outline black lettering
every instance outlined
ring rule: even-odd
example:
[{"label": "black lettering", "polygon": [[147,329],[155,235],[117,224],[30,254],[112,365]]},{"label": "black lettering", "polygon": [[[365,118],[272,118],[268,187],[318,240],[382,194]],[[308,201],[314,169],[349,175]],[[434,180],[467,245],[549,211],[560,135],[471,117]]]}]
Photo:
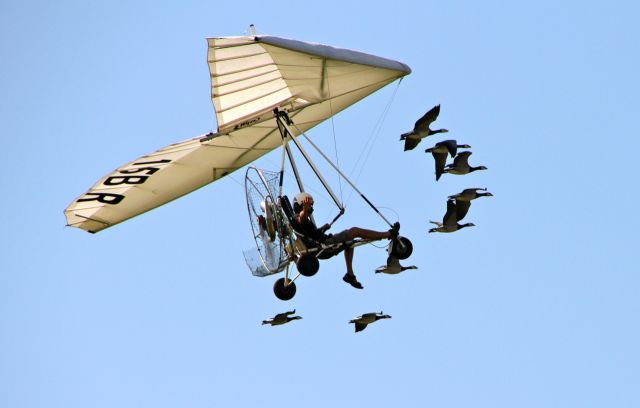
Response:
[{"label": "black lettering", "polygon": [[103,184],[110,186],[126,184],[134,185],[141,184],[145,182],[149,176],[112,176],[107,178]]},{"label": "black lettering", "polygon": [[138,162],[134,163],[134,165],[139,165],[156,164],[164,164],[169,163],[172,161],[168,159],[163,159],[161,160],[156,161]]},{"label": "black lettering", "polygon": [[147,175],[151,175],[160,170],[159,168],[151,167],[142,167],[140,168],[130,169],[124,170],[120,170],[119,173],[126,174],[133,174],[145,171]]},{"label": "black lettering", "polygon": [[108,204],[117,204],[121,202],[126,196],[118,194],[102,193],[86,193],[85,196],[96,196],[92,198],[82,198],[77,200],[77,202],[97,201],[101,203]]},{"label": "black lettering", "polygon": [[240,129],[240,128],[252,125],[260,121],[260,119],[262,118],[258,117],[256,118],[242,122],[238,124],[234,127],[235,130]]},{"label": "black lettering", "polygon": [[[119,173],[124,174],[132,174],[139,173],[144,171],[146,175],[151,175],[160,170],[160,168],[154,167],[139,167],[141,168],[136,168],[123,170],[119,170]],[[161,159],[163,160],[152,161],[138,162],[132,164],[135,165],[139,165],[160,164],[167,164],[172,161],[168,159]],[[140,181],[142,182],[126,183],[129,184],[140,184],[145,181]],[[121,182],[116,184],[122,184]]]}]

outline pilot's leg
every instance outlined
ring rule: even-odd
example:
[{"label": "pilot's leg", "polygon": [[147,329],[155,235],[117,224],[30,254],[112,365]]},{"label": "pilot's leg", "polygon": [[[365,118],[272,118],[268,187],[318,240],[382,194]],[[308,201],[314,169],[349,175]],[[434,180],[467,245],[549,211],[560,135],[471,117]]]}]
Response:
[{"label": "pilot's leg", "polygon": [[383,232],[365,229],[357,227],[353,227],[349,229],[349,231],[352,238],[375,239],[380,239],[389,238],[392,234],[388,231]]},{"label": "pilot's leg", "polygon": [[347,274],[352,275],[354,275],[353,268],[352,270],[352,265],[354,250],[352,247],[349,247],[344,250],[344,254],[347,271]]},{"label": "pilot's leg", "polygon": [[347,273],[343,276],[343,280],[348,283],[352,286],[357,289],[361,289],[364,287],[357,280],[354,273],[352,268],[352,264],[354,249],[351,247],[344,249],[345,260],[347,268]]}]

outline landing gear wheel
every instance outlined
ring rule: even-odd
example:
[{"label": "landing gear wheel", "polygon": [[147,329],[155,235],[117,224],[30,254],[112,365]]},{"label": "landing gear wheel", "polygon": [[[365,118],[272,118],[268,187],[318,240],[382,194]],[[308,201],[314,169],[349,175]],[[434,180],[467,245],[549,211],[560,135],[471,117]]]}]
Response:
[{"label": "landing gear wheel", "polygon": [[302,255],[298,260],[296,265],[299,273],[304,276],[309,277],[313,276],[318,272],[319,268],[319,262],[317,258],[313,255],[306,254],[308,255]]},{"label": "landing gear wheel", "polygon": [[392,242],[391,253],[392,256],[400,260],[406,259],[412,254],[413,248],[412,244],[410,240],[404,237],[399,237],[396,241]]},{"label": "landing gear wheel", "polygon": [[285,286],[285,278],[279,278],[274,284],[273,290],[276,297],[281,300],[286,301],[290,300],[295,296],[296,292],[296,287],[294,281],[289,281],[288,285]]}]

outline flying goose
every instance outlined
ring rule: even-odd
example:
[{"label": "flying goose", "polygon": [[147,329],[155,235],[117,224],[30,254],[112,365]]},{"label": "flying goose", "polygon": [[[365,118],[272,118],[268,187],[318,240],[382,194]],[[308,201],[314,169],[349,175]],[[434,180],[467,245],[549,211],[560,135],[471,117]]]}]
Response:
[{"label": "flying goose", "polygon": [[391,318],[391,316],[383,314],[382,310],[380,313],[366,313],[356,318],[349,321],[350,324],[353,323],[355,324],[355,332],[363,331],[367,326],[369,324],[381,319],[386,319]]},{"label": "flying goose", "polygon": [[452,164],[448,164],[444,169],[443,172],[452,174],[461,175],[467,174],[477,170],[487,170],[488,167],[482,166],[473,167],[468,165],[468,158],[473,153],[469,151],[465,151],[460,153],[454,158],[454,162]]},{"label": "flying goose", "polygon": [[381,266],[376,269],[375,272],[376,273],[397,274],[404,271],[408,269],[418,269],[415,265],[409,266],[401,266],[399,261],[400,260],[390,255],[389,255],[387,259],[386,265]]},{"label": "flying goose", "polygon": [[438,227],[432,228],[428,231],[429,233],[436,232],[448,233],[457,231],[458,230],[467,227],[476,226],[472,223],[460,224],[459,225],[457,217],[456,204],[454,200],[447,200],[447,211],[444,216],[442,222],[429,221]]},{"label": "flying goose", "polygon": [[427,152],[431,152],[435,160],[435,166],[436,180],[440,180],[439,179],[443,172],[446,164],[447,154],[450,154],[453,159],[456,156],[457,148],[471,148],[471,146],[464,144],[458,145],[456,140],[447,140],[436,143],[434,147],[429,148],[424,151]]},{"label": "flying goose", "polygon": [[293,320],[298,320],[303,318],[299,316],[289,316],[295,313],[295,310],[277,314],[272,318],[268,320],[263,320],[262,325],[269,324],[273,326],[280,325],[287,323]]},{"label": "flying goose", "polygon": [[402,134],[400,139],[405,141],[404,149],[405,151],[414,149],[420,142],[422,138],[438,133],[444,133],[449,131],[446,129],[432,130],[429,128],[430,124],[436,120],[440,111],[440,105],[436,105],[415,123],[414,128],[412,131]]},{"label": "flying goose", "polygon": [[471,201],[479,197],[486,196],[493,196],[493,194],[489,192],[482,193],[478,193],[478,191],[487,191],[487,188],[468,188],[457,194],[447,197],[450,199],[454,199],[456,204],[456,215],[457,221],[461,221],[466,215],[470,207]]}]

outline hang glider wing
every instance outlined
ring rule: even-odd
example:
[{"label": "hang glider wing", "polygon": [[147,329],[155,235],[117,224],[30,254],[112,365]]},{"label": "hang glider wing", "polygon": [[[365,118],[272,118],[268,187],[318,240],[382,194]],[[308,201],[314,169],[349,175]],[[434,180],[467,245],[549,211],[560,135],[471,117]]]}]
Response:
[{"label": "hang glider wing", "polygon": [[129,163],[102,178],[88,191],[73,201],[65,211],[67,224],[91,232],[96,232],[162,205],[214,181],[240,168],[281,145],[282,141],[273,112],[277,108],[287,112],[300,131],[304,132],[386,85],[410,73],[410,68],[399,62],[359,52],[323,45],[267,36],[208,38],[208,61],[211,77],[211,94],[218,124],[218,132],[171,145]]}]

